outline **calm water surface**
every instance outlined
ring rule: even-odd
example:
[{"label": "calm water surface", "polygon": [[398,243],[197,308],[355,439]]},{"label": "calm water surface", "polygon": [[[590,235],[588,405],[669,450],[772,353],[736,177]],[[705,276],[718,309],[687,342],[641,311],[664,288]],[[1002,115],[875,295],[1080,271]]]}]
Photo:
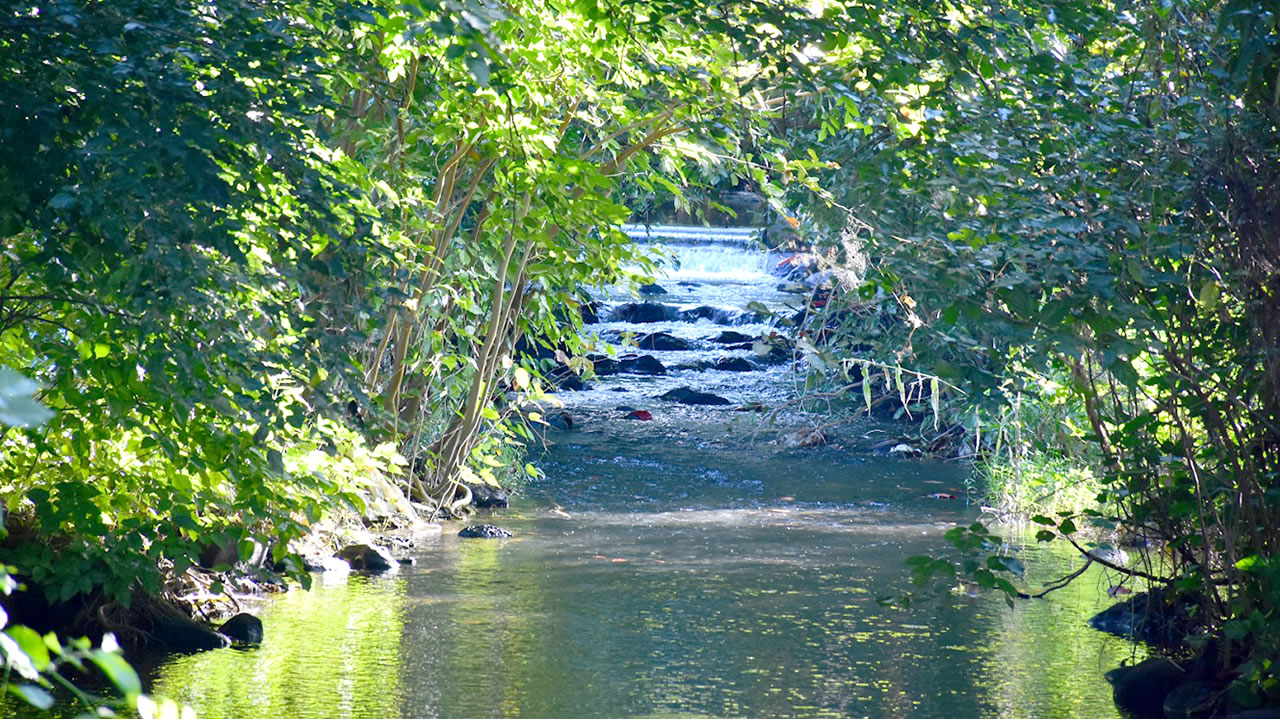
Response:
[{"label": "calm water surface", "polygon": [[[390,578],[322,582],[310,592],[290,592],[262,613],[269,637],[259,649],[217,651],[174,659],[155,672],[154,689],[191,703],[202,716],[353,716],[527,717],[683,716],[1090,717],[1116,714],[1102,673],[1133,653],[1132,646],[1089,629],[1084,621],[1106,603],[1106,578],[1091,571],[1067,589],[1011,610],[998,598],[957,595],[903,609],[883,608],[876,599],[907,590],[904,558],[941,549],[941,532],[974,516],[963,503],[922,498],[937,491],[963,492],[963,467],[927,461],[852,458],[829,450],[744,456],[743,452],[691,447],[620,446],[618,438],[571,432],[540,463],[548,477],[529,488],[513,509],[492,519],[517,534],[507,541],[462,540],[447,532],[420,547],[419,563]],[[1073,569],[1074,558],[1032,546],[1024,548],[1033,586]]]}]

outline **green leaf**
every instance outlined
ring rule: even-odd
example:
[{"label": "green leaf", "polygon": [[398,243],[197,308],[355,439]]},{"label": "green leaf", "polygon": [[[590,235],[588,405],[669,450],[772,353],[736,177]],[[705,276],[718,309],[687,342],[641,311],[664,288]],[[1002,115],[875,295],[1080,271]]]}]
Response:
[{"label": "green leaf", "polygon": [[488,63],[485,58],[474,55],[466,57],[466,64],[469,71],[480,87],[488,87],[490,80],[490,68]]},{"label": "green leaf", "polygon": [[49,207],[58,210],[66,209],[76,204],[77,200],[76,195],[65,192],[61,192],[54,195],[49,202]]},{"label": "green leaf", "polygon": [[54,704],[54,697],[43,688],[29,683],[21,683],[19,684],[9,684],[7,687],[10,692],[28,704],[41,710],[48,710]]},{"label": "green leaf", "polygon": [[42,637],[35,631],[25,626],[19,625],[8,628],[5,632],[17,645],[30,660],[32,665],[37,671],[42,672],[47,669],[50,663],[50,653]]},{"label": "green leaf", "polygon": [[29,427],[37,427],[52,418],[53,413],[31,397],[40,388],[37,384],[18,373],[0,366],[0,426]]},{"label": "green leaf", "polygon": [[1256,554],[1253,554],[1241,559],[1235,563],[1235,567],[1240,570],[1248,572],[1264,569],[1268,564],[1266,559]]},{"label": "green leaf", "polygon": [[23,650],[15,639],[6,632],[0,634],[0,653],[11,667],[21,676],[29,680],[37,680],[40,676],[40,672],[35,666],[30,657]]},{"label": "green leaf", "polygon": [[1216,307],[1220,298],[1220,288],[1216,280],[1210,279],[1203,284],[1198,295],[1198,301],[1205,311],[1212,312]]},{"label": "green leaf", "polygon": [[1036,534],[1036,540],[1039,542],[1046,542],[1053,541],[1057,536],[1054,532],[1047,530],[1039,530]]},{"label": "green leaf", "polygon": [[90,652],[90,658],[98,668],[102,671],[118,690],[127,696],[139,695],[142,691],[140,680],[136,672],[119,654],[97,649]]},{"label": "green leaf", "polygon": [[1058,526],[1058,531],[1064,535],[1069,535],[1075,533],[1077,529],[1074,523],[1070,518],[1065,518]]}]

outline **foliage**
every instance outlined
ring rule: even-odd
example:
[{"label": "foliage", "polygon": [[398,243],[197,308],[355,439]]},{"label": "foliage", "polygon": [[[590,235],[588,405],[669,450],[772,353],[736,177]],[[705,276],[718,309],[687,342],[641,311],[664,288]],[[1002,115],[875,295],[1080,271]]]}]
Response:
[{"label": "foliage", "polygon": [[[8,615],[0,604],[0,654],[4,661],[4,674],[0,687],[34,707],[47,711],[53,704],[54,696],[48,691],[56,686],[72,694],[87,712],[99,716],[111,714],[110,709],[71,682],[59,669],[60,665],[69,665],[83,673],[91,662],[121,694],[124,706],[137,710],[142,717],[191,717],[190,708],[179,709],[173,701],[163,698],[157,700],[142,694],[140,681],[135,671],[121,656],[113,635],[107,633],[100,648],[94,648],[86,638],[72,640],[67,648],[54,632],[42,636],[29,627],[9,624]],[[47,421],[53,414],[30,396],[39,388],[35,383],[7,368],[0,367],[0,425],[37,426]],[[9,595],[19,586],[11,574],[17,569],[0,565],[0,594]],[[18,682],[10,682],[14,672],[18,674]],[[6,532],[0,522],[0,540]]]},{"label": "foliage", "polygon": [[[1241,568],[1268,567],[1277,550],[1279,368],[1275,360],[1277,314],[1275,233],[1264,230],[1279,213],[1280,43],[1272,4],[1240,2],[948,4],[872,1],[847,6],[850,34],[828,57],[845,68],[845,90],[813,99],[813,123],[799,130],[826,142],[818,158],[840,164],[822,175],[837,203],[811,213],[832,237],[854,217],[871,266],[867,293],[895,323],[877,343],[880,354],[926,368],[970,392],[960,417],[976,408],[989,417],[1047,377],[1067,377],[1099,461],[1104,509],[1080,508],[1091,522],[1121,523],[1173,549],[1160,579],[1197,594],[1206,624],[1223,628],[1256,616],[1248,631],[1233,630],[1258,659],[1275,656],[1276,589]],[[1272,669],[1236,685],[1251,705],[1276,696]],[[1056,521],[1057,535],[1074,541],[1076,523],[1070,517]]]},{"label": "foliage", "polygon": [[491,481],[522,468],[511,450],[530,437],[545,385],[539,376],[561,361],[584,369],[577,337],[585,288],[645,272],[651,263],[614,226],[632,215],[621,186],[673,190],[702,175],[766,180],[766,163],[800,178],[812,160],[784,158],[764,135],[790,87],[815,80],[814,62],[802,51],[826,28],[824,17],[794,5],[596,1],[505,4],[320,0],[186,0],[168,3],[30,0],[0,15],[0,138],[0,231],[6,253],[0,276],[0,359],[39,381],[56,416],[40,429],[6,429],[0,468],[11,533],[0,552],[53,601],[104,591],[102,600],[128,606],[136,587],[158,594],[166,573],[183,573],[210,542],[265,540],[276,566],[301,573],[290,546],[329,511],[358,501],[365,473],[400,473],[397,453],[408,459],[405,486],[414,499],[440,507],[461,479]]}]

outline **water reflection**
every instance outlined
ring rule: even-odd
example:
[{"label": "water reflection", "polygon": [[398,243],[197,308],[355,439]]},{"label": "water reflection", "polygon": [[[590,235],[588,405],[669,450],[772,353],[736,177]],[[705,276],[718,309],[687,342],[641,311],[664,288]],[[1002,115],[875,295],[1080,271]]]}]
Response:
[{"label": "water reflection", "polygon": [[[613,459],[591,445],[562,448],[541,461],[550,479],[532,489],[499,521],[517,534],[511,540],[467,541],[445,534],[397,577],[289,594],[265,613],[269,641],[258,651],[203,654],[178,660],[160,671],[157,689],[188,700],[202,715],[515,717],[702,716],[826,717],[1110,716],[1116,713],[1101,673],[1133,650],[1086,627],[1086,617],[1104,605],[1107,580],[1093,568],[1068,588],[1010,611],[998,597],[955,597],[905,610],[882,607],[876,599],[905,589],[904,557],[941,550],[941,529],[973,516],[962,504],[922,500],[939,483],[961,485],[963,468],[924,462],[863,461],[852,479],[847,461],[818,454],[747,459],[667,448],[664,456],[636,455],[637,462],[583,462],[584,452]],[[1078,561],[1071,552],[1032,545],[1026,549],[1033,587],[1064,574]],[[570,517],[550,513],[553,499]]]},{"label": "water reflection", "polygon": [[404,694],[400,675],[405,597],[403,579],[393,577],[374,581],[356,577],[339,584],[318,583],[310,592],[292,591],[274,602],[265,614],[269,638],[260,648],[249,650],[228,649],[178,657],[158,669],[152,691],[189,702],[201,717],[398,717]]}]

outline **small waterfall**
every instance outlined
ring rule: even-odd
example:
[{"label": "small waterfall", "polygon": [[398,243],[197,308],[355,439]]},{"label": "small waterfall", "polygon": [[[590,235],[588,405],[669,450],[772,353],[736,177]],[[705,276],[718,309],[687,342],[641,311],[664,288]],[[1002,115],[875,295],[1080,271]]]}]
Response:
[{"label": "small waterfall", "polygon": [[639,242],[664,242],[694,245],[699,244],[716,244],[733,246],[741,248],[749,247],[759,235],[759,229],[751,227],[729,227],[719,228],[695,226],[669,225],[659,225],[625,224],[619,228],[632,239]]},{"label": "small waterfall", "polygon": [[675,255],[675,263],[661,270],[658,276],[659,282],[696,282],[749,284],[768,283],[771,258],[768,253],[748,250],[740,246],[709,245],[666,245]]}]

